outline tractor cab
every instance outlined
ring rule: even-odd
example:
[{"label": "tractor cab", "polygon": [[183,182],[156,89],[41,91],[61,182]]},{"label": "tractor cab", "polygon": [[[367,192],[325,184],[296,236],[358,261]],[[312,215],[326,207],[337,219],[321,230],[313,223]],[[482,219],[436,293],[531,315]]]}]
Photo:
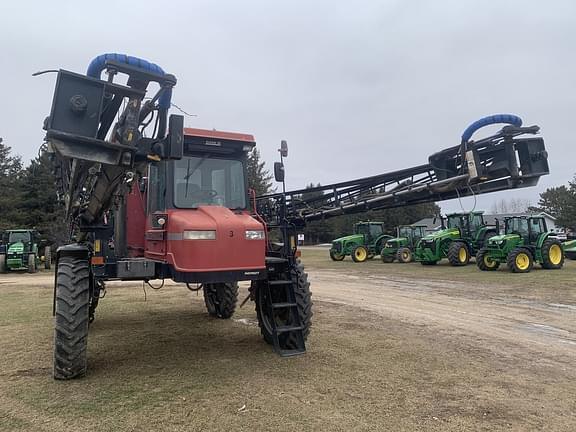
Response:
[{"label": "tractor cab", "polygon": [[530,271],[535,263],[539,263],[545,269],[561,269],[564,263],[564,256],[561,241],[552,234],[548,232],[545,219],[541,216],[519,216],[507,217],[504,222],[505,226],[504,234],[491,237],[484,248],[480,249],[476,258],[476,262],[479,269],[485,271],[492,271],[497,269],[501,263],[506,263],[509,269],[515,273],[525,273]]},{"label": "tractor cab", "polygon": [[[147,175],[142,181],[139,188],[133,187],[127,199],[125,246],[118,242],[120,236],[115,236],[115,249],[126,248],[119,256],[144,257],[157,263],[147,269],[134,270],[134,276],[120,264],[116,277],[126,279],[141,277],[143,271],[150,271],[149,278],[170,278],[178,282],[199,282],[251,280],[261,278],[265,267],[265,234],[263,225],[251,216],[248,194],[246,167],[247,154],[256,145],[251,135],[210,130],[185,128],[182,159],[157,161],[149,164]],[[129,268],[137,269],[132,262]]]},{"label": "tractor cab", "polygon": [[469,212],[465,213],[455,213],[447,215],[447,228],[457,228],[460,232],[461,238],[474,237],[477,231],[485,225],[483,214],[483,212]]},{"label": "tractor cab", "polygon": [[366,243],[371,243],[370,242],[384,234],[384,223],[380,222],[359,222],[354,225],[354,233],[358,235],[363,235],[365,239]]}]

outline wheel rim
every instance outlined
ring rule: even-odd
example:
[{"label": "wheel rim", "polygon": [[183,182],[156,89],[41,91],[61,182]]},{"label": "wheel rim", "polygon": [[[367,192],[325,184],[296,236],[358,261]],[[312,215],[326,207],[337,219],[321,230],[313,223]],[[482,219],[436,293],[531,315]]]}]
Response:
[{"label": "wheel rim", "polygon": [[407,261],[409,258],[409,253],[406,251],[405,250],[402,254],[402,257],[404,261]]},{"label": "wheel rim", "polygon": [[483,259],[485,266],[491,268],[495,266],[496,264],[497,263],[493,260],[487,255],[485,255]]},{"label": "wheel rim", "polygon": [[459,255],[458,253],[459,261],[462,262],[466,262],[467,258],[467,250],[463,247],[462,246],[459,250]]},{"label": "wheel rim", "polygon": [[363,248],[357,248],[355,252],[355,255],[358,260],[362,261],[366,259],[367,255],[367,253],[365,249]]},{"label": "wheel rim", "polygon": [[561,264],[560,263],[562,259],[562,250],[560,246],[556,244],[555,244],[550,247],[549,252],[549,258],[551,263],[555,265]]},{"label": "wheel rim", "polygon": [[519,253],[516,257],[515,261],[516,265],[520,270],[524,270],[528,269],[530,261],[529,256],[525,253]]}]

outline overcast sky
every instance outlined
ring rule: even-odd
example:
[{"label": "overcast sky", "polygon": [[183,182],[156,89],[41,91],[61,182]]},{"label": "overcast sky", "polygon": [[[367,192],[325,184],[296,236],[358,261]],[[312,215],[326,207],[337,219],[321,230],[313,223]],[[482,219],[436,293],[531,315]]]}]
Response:
[{"label": "overcast sky", "polygon": [[[43,138],[42,123],[50,108],[55,74],[33,78],[30,74],[41,69],[61,68],[84,73],[92,57],[107,52],[125,53],[154,61],[179,79],[172,101],[197,117],[186,118],[186,126],[254,133],[264,161],[271,167],[281,138],[288,140],[290,155],[286,162],[288,188],[300,188],[310,182],[326,184],[423,164],[431,153],[458,143],[462,131],[470,122],[489,114],[507,112],[522,116],[526,125],[539,124],[547,145],[552,173],[535,188],[483,196],[476,207],[489,209],[493,202],[506,197],[524,197],[535,203],[544,188],[568,182],[576,171],[572,126],[576,120],[576,1],[407,1],[213,1],[49,1],[3,1],[0,5],[0,36],[3,102],[0,106],[0,137],[27,161],[35,156]],[[459,210],[458,202],[441,203],[444,210]],[[473,200],[467,197],[462,204],[471,209]]]}]

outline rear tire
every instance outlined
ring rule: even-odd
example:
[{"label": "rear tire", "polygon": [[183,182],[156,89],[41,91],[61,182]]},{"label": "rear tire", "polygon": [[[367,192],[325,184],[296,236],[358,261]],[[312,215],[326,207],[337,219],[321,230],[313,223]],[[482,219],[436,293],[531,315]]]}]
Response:
[{"label": "rear tire", "polygon": [[54,347],[54,367],[53,374],[55,379],[66,380],[86,375],[87,363],[87,339],[88,341],[90,289],[89,285],[90,273],[89,263],[87,259],[65,256],[59,259],[58,263],[55,295],[56,297]]},{"label": "rear tire", "polygon": [[203,285],[204,298],[206,307],[209,315],[222,319],[228,319],[232,317],[235,311],[238,297],[238,285],[237,281],[232,283],[212,283]]},{"label": "rear tire", "polygon": [[488,249],[483,248],[479,250],[476,256],[476,263],[478,268],[483,271],[494,271],[498,269],[500,265],[500,262],[494,260],[490,257],[490,253]]},{"label": "rear tire", "polygon": [[449,261],[452,266],[465,266],[469,263],[470,259],[470,252],[467,245],[463,242],[455,241],[449,245],[447,256]]},{"label": "rear tire", "polygon": [[561,269],[564,264],[564,255],[561,242],[556,239],[552,238],[547,238],[544,242],[541,249],[542,257],[542,267],[546,269]]},{"label": "rear tire", "polygon": [[396,256],[397,260],[401,263],[409,263],[413,261],[413,256],[412,252],[409,248],[405,247],[398,249]]},{"label": "rear tire", "polygon": [[35,254],[29,254],[28,257],[28,273],[35,273],[37,270],[36,262],[36,258]]},{"label": "rear tire", "polygon": [[507,265],[510,270],[515,273],[526,273],[530,272],[533,266],[533,257],[530,251],[526,249],[522,248],[516,248],[509,253],[507,259]]},{"label": "rear tire", "polygon": [[[312,322],[311,321],[313,314],[312,308],[313,304],[311,291],[307,273],[304,272],[304,267],[298,259],[295,266],[290,271],[290,276],[294,284],[294,290],[300,322],[303,327],[302,333],[305,341],[307,340],[310,330]],[[252,281],[251,290],[254,296],[256,310],[260,331],[266,343],[273,345],[273,340],[271,322],[271,318],[268,314],[265,284],[265,281]],[[294,349],[298,347],[298,342],[290,332],[279,336],[280,345],[285,349]],[[275,303],[285,301],[288,299],[282,299],[274,298]]]},{"label": "rear tire", "polygon": [[364,262],[368,259],[368,250],[363,246],[356,246],[352,251],[352,260],[357,263]]},{"label": "rear tire", "polygon": [[50,246],[46,246],[45,248],[44,255],[44,267],[46,270],[50,270],[51,268],[51,250]]},{"label": "rear tire", "polygon": [[0,273],[6,273],[6,254],[0,254]]},{"label": "rear tire", "polygon": [[342,261],[345,257],[345,255],[341,255],[336,253],[332,250],[329,251],[329,252],[331,260],[336,261]]}]

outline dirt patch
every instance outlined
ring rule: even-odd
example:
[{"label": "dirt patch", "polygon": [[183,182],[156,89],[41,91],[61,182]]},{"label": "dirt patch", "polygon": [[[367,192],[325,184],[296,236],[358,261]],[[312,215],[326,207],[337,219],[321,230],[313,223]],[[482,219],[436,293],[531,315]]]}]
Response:
[{"label": "dirt patch", "polygon": [[[575,312],[570,292],[557,295],[540,287],[526,288],[527,293],[498,281],[483,284],[472,278],[453,277],[448,267],[428,278],[420,265],[383,269],[381,263],[340,267],[338,263],[325,263],[320,253],[305,251],[315,300],[314,326],[306,355],[282,360],[261,340],[252,304],[240,309],[231,321],[208,318],[201,298],[180,286],[169,284],[160,291],[148,290],[145,302],[141,283],[111,284],[91,330],[89,345],[89,376],[73,382],[54,382],[51,377],[51,274],[0,278],[0,430],[79,430],[120,431],[142,430],[199,431],[250,430],[349,431],[576,430],[576,402],[574,354]],[[243,285],[240,296],[247,294]]]}]

